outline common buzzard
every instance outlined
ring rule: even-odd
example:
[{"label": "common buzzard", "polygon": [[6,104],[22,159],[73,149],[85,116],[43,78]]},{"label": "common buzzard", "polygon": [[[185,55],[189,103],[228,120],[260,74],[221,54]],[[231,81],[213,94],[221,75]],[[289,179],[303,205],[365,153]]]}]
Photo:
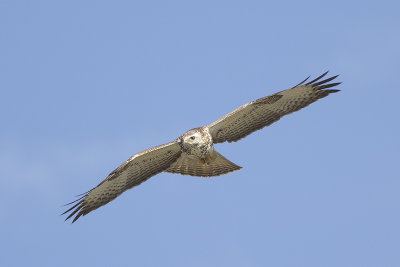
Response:
[{"label": "common buzzard", "polygon": [[84,194],[78,199],[68,204],[75,204],[63,214],[70,212],[66,220],[75,215],[73,221],[106,204],[114,199],[128,189],[138,185],[153,176],[161,172],[167,172],[186,175],[205,177],[217,176],[241,169],[241,167],[233,163],[214,150],[213,145],[217,143],[237,141],[257,130],[270,125],[286,115],[299,110],[320,99],[341,90],[333,89],[327,89],[337,86],[341,83],[330,83],[336,76],[321,80],[328,72],[305,84],[309,77],[292,88],[270,95],[248,103],[240,107],[209,125],[189,130],[172,142],[149,149],[134,155],[112,172],[97,186]]}]

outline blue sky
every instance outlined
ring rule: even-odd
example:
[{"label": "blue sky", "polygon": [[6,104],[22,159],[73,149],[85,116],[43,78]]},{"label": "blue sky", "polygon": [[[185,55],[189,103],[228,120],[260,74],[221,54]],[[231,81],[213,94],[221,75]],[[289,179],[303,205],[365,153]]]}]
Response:
[{"label": "blue sky", "polygon": [[[398,1],[124,1],[4,1],[0,1],[0,115],[2,127],[0,133],[0,234],[0,266],[400,266],[400,231],[399,118],[400,22]],[[163,173],[128,191],[114,201],[82,218],[72,225],[59,215],[64,209],[63,205],[99,183],[110,172],[134,153],[173,140],[188,129],[208,124],[247,102],[293,86],[309,75],[316,76],[327,70],[340,75],[342,92],[328,97],[236,143],[216,145],[216,150],[245,169],[219,178],[204,179]]]}]

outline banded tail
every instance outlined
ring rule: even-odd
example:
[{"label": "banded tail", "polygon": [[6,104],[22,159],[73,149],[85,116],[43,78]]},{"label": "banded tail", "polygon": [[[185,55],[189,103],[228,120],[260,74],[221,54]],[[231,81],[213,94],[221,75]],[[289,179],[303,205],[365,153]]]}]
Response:
[{"label": "banded tail", "polygon": [[206,160],[188,157],[184,152],[173,164],[164,172],[168,172],[178,174],[195,176],[202,177],[206,177],[217,176],[229,173],[243,168],[239,166],[230,161],[214,150],[210,156],[210,158]]}]

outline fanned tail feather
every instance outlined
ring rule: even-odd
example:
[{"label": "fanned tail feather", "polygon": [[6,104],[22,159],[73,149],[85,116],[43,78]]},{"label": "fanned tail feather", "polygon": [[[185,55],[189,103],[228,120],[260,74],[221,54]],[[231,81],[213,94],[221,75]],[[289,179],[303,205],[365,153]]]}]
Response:
[{"label": "fanned tail feather", "polygon": [[184,154],[182,154],[180,158],[169,167],[165,172],[202,177],[208,177],[217,176],[239,170],[242,168],[228,160],[220,154],[215,151],[211,154],[211,158],[210,162],[205,161],[201,159],[196,158],[192,158]]}]

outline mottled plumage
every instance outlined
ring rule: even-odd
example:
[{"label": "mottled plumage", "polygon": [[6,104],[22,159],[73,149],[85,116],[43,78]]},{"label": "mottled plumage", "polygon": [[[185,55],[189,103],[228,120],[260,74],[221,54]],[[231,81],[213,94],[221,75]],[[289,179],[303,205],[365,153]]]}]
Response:
[{"label": "mottled plumage", "polygon": [[336,76],[320,81],[328,72],[307,83],[308,78],[291,88],[259,99],[248,103],[240,107],[211,124],[207,126],[197,128],[190,130],[172,142],[137,153],[110,174],[96,187],[86,193],[82,194],[82,197],[70,203],[74,205],[63,214],[71,212],[66,219],[70,218],[75,215],[73,221],[106,204],[128,189],[138,185],[153,176],[163,171],[173,173],[195,176],[208,177],[221,175],[241,169],[241,167],[231,162],[214,150],[213,144],[225,142],[234,142],[252,133],[277,121],[283,116],[299,110],[320,99],[338,91],[337,89],[328,89],[341,83],[328,83],[337,77]]}]

